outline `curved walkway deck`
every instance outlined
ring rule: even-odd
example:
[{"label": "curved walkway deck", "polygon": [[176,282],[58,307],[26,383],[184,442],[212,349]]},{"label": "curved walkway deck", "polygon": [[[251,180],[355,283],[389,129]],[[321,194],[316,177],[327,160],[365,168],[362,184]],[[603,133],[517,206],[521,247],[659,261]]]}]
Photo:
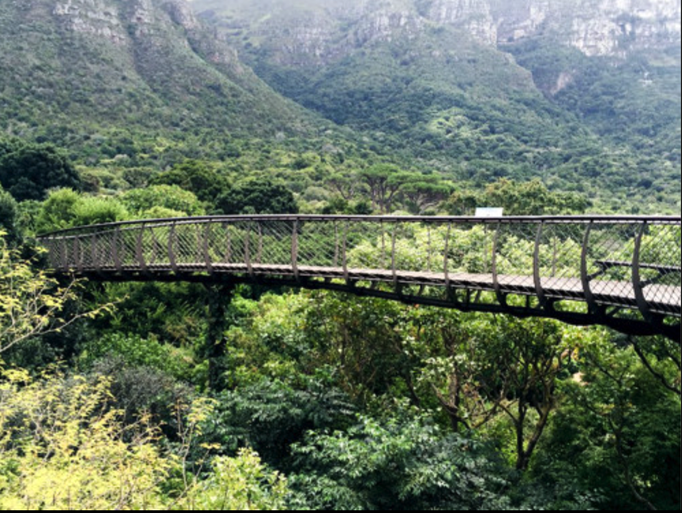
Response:
[{"label": "curved walkway deck", "polygon": [[535,316],[553,318],[579,325],[602,324],[628,334],[644,335],[663,334],[679,341],[682,312],[681,219],[668,217],[526,217],[489,219],[436,217],[234,216],[148,220],[84,227],[45,235],[39,239],[49,251],[49,263],[55,273],[80,276],[99,281],[196,281],[208,283],[235,282],[267,283],[345,291],[359,295],[381,297],[410,303],[441,306],[473,311],[504,312],[522,317]]}]

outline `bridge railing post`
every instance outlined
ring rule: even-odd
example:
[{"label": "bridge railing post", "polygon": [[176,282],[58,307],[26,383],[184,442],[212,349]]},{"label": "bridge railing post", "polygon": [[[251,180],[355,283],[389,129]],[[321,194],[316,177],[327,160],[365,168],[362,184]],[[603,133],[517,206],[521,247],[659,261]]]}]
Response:
[{"label": "bridge railing post", "polygon": [[387,265],[386,262],[386,236],[385,223],[383,219],[380,221],[381,237],[381,269],[385,269]]},{"label": "bridge railing post", "polygon": [[334,228],[334,232],[335,242],[333,262],[333,268],[337,268],[339,264],[340,251],[340,247],[339,230],[338,222],[336,220],[333,222]]},{"label": "bridge railing post", "polygon": [[148,273],[148,267],[147,262],[145,256],[144,239],[144,235],[146,224],[142,223],[138,229],[136,240],[136,256],[137,262],[140,267],[140,270],[144,273]]},{"label": "bridge railing post", "polygon": [[247,221],[247,227],[245,239],[244,256],[245,254],[245,262],[247,269],[248,273],[252,278],[254,275],[254,271],[252,262],[251,251],[251,236],[253,228],[252,225],[252,221]]},{"label": "bridge railing post", "polygon": [[653,317],[651,313],[651,309],[647,301],[644,290],[641,269],[641,255],[643,238],[647,231],[648,226],[648,222],[643,222],[639,228],[635,238],[635,242],[633,254],[632,267],[632,283],[638,308],[643,317],[649,322],[653,322]]},{"label": "bridge railing post", "polygon": [[596,299],[592,291],[591,284],[592,278],[589,272],[589,265],[588,261],[591,237],[594,226],[594,222],[590,222],[586,226],[585,232],[582,245],[581,256],[581,283],[584,296],[590,312],[596,313],[598,309]]},{"label": "bridge railing post", "polygon": [[498,259],[498,255],[500,248],[500,241],[502,225],[499,221],[496,226],[493,244],[492,255],[492,268],[493,284],[498,302],[500,305],[505,306],[507,302],[506,296],[503,294],[499,278]]},{"label": "bridge railing post", "polygon": [[59,240],[60,252],[59,269],[63,271],[68,271],[69,265],[68,257],[69,259],[68,250],[67,238],[62,238]]},{"label": "bridge railing post", "polygon": [[398,263],[397,246],[397,242],[398,222],[393,223],[392,238],[391,261],[392,276],[394,288],[397,290],[399,285],[398,272]]},{"label": "bridge railing post", "polygon": [[260,266],[263,262],[263,251],[264,247],[263,232],[262,222],[257,222],[258,243],[257,256],[256,261]]},{"label": "bridge railing post", "polygon": [[211,244],[212,222],[206,222],[204,226],[203,241],[203,255],[207,271],[209,275],[214,275],[214,269],[212,260],[211,255]]},{"label": "bridge railing post", "polygon": [[75,262],[75,266],[79,273],[83,274],[84,268],[84,264],[82,252],[81,243],[80,237],[74,237],[74,248]]},{"label": "bridge railing post", "polygon": [[546,308],[547,304],[547,300],[544,288],[542,282],[540,256],[542,239],[545,227],[544,221],[538,224],[535,242],[533,260],[533,276],[535,287],[537,297],[542,308]]},{"label": "bridge railing post", "polygon": [[179,270],[177,259],[178,243],[177,226],[176,221],[172,222],[169,230],[168,251],[169,261],[171,269],[173,273],[177,274]]},{"label": "bridge railing post", "polygon": [[300,274],[298,265],[299,253],[299,228],[300,224],[298,218],[293,222],[292,237],[291,258],[292,270],[295,278],[298,282],[300,279]]},{"label": "bridge railing post", "polygon": [[232,223],[222,223],[225,230],[225,238],[226,236],[225,245],[226,243],[224,263],[228,264],[232,263],[233,242],[232,241]]},{"label": "bridge railing post", "polygon": [[450,242],[452,231],[452,223],[447,223],[447,229],[445,238],[444,249],[444,270],[445,284],[448,295],[450,295],[451,289],[450,275],[449,256],[449,250]]},{"label": "bridge railing post", "polygon": [[91,255],[92,265],[94,269],[97,273],[100,273],[102,269],[102,263],[100,257],[99,242],[100,238],[94,231],[90,236],[90,245],[91,243],[90,251]]},{"label": "bridge railing post", "polygon": [[342,252],[343,272],[345,281],[350,285],[350,275],[348,265],[348,243],[349,225],[350,221],[346,221],[344,225],[344,229],[342,247]]}]

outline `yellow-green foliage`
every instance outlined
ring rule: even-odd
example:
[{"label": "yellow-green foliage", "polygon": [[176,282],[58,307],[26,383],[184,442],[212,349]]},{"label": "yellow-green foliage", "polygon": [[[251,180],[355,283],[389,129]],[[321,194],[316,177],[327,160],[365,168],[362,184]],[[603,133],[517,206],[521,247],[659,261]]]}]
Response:
[{"label": "yellow-green foliage", "polygon": [[286,499],[288,492],[286,479],[277,473],[271,473],[267,471],[257,454],[249,450],[242,450],[237,458],[216,458],[213,463],[213,473],[206,481],[195,484],[179,506],[183,510],[239,511],[266,510],[282,510],[286,508]]},{"label": "yellow-green foliage", "polygon": [[21,258],[19,252],[8,247],[4,239],[5,233],[0,230],[0,354],[17,344],[51,330],[57,330],[70,322],[60,318],[66,302],[75,297],[72,286],[65,288],[59,288],[55,280],[48,278],[44,272],[34,270],[31,266],[31,262]]},{"label": "yellow-green foliage", "polygon": [[[59,373],[45,374],[34,382],[27,371],[19,369],[4,369],[0,361],[0,510],[145,510],[149,509],[212,510],[283,510],[288,492],[286,480],[277,473],[270,473],[253,451],[243,450],[237,458],[218,457],[212,461],[212,472],[206,480],[200,480],[186,471],[186,455],[213,406],[210,400],[198,399],[191,406],[178,406],[178,416],[183,419],[179,435],[183,441],[177,454],[161,450],[161,429],[144,416],[133,425],[123,424],[123,412],[107,408],[111,398],[109,380],[101,379],[94,382],[81,376],[67,378]],[[169,495],[173,475],[183,475],[182,484]]]},{"label": "yellow-green foliage", "polygon": [[66,380],[57,373],[32,383],[27,373],[14,370],[4,372],[0,389],[0,510],[34,510],[151,509],[163,506],[160,485],[174,464],[174,460],[163,457],[153,443],[159,435],[158,429],[143,418],[137,425],[126,427],[120,423],[120,412],[106,410],[110,384],[104,379],[92,384],[81,377]]},{"label": "yellow-green foliage", "polygon": [[[114,401],[108,379],[91,380],[81,376],[65,376],[58,372],[45,372],[34,380],[28,371],[7,367],[0,359],[0,510],[127,510],[150,509],[282,509],[288,492],[286,481],[277,474],[269,473],[255,453],[244,451],[236,459],[216,458],[212,463],[213,472],[203,481],[186,471],[188,455],[213,407],[213,402],[203,397],[189,405],[177,405],[180,446],[175,452],[168,450],[159,426],[153,423],[150,416],[141,415],[134,424],[124,422],[124,412],[110,408]],[[21,342],[64,327],[77,318],[96,315],[102,308],[68,320],[60,319],[66,302],[74,298],[73,286],[63,289],[4,244],[0,231],[0,353]],[[178,475],[184,478],[178,487],[170,477]],[[204,447],[209,455],[212,447]]]}]

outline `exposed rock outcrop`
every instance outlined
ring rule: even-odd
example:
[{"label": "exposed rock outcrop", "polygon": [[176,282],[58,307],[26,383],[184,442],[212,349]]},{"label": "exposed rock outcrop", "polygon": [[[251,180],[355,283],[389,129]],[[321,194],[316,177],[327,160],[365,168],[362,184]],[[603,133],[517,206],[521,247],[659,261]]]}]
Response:
[{"label": "exposed rock outcrop", "polygon": [[678,0],[516,0],[512,2],[505,0],[491,0],[493,13],[498,25],[500,42],[508,42],[536,36],[547,36],[574,47],[591,56],[598,55],[622,56],[631,50],[658,48],[679,45],[681,40],[681,6]]},{"label": "exposed rock outcrop", "polygon": [[[256,22],[247,15],[251,0],[230,0],[224,4],[230,8],[229,26],[252,34],[275,50],[275,60],[281,64],[323,64],[336,57],[341,57],[366,44],[392,38],[398,33],[412,35],[425,26],[448,26],[468,32],[478,41],[489,46],[502,45],[528,38],[543,37],[578,49],[587,55],[605,55],[622,57],[632,50],[678,46],[681,40],[680,0],[343,0],[312,0],[303,6],[292,0],[279,0],[268,5],[269,15]],[[195,0],[194,4],[200,12],[205,0]]]}]

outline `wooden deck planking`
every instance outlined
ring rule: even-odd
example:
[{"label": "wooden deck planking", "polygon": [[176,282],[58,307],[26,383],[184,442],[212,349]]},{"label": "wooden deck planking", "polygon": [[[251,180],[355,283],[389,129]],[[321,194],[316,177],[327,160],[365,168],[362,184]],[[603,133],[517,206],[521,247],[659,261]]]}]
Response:
[{"label": "wooden deck planking", "polygon": [[[404,285],[435,286],[487,291],[494,292],[496,288],[492,274],[453,273],[448,276],[443,273],[386,270],[378,269],[356,269],[352,268],[304,266],[298,266],[298,276],[303,277],[341,279],[390,283],[397,282]],[[636,308],[637,302],[634,286],[628,282],[592,280],[590,288],[597,301],[603,304]],[[650,285],[644,289],[646,300],[654,311],[682,316],[682,288],[673,286],[661,285]],[[251,264],[238,264],[212,263],[212,272],[220,274],[251,274],[265,276],[292,276],[296,274],[291,265]],[[550,299],[579,300],[586,299],[581,279],[576,278],[544,278],[540,279],[545,295]],[[537,290],[533,276],[499,275],[498,281],[501,292],[506,293],[536,296]],[[177,263],[178,272],[201,273],[208,272],[205,262]],[[147,272],[172,272],[171,263],[154,263],[147,265]],[[113,266],[107,266],[99,269],[88,267],[84,271],[104,273],[117,273],[118,269]],[[125,272],[139,273],[144,271],[137,265],[124,265],[121,269]]]}]

